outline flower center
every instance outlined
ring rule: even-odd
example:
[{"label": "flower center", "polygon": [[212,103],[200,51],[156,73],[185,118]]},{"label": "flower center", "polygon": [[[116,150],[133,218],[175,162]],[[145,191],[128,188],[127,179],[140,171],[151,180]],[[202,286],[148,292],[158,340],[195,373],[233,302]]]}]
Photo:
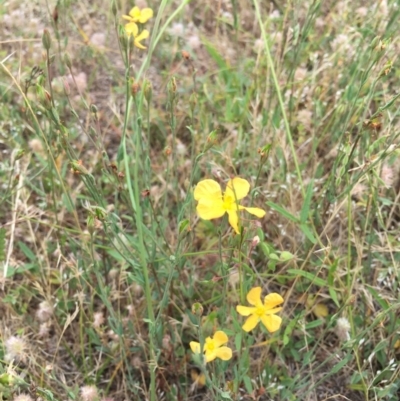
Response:
[{"label": "flower center", "polygon": [[262,305],[258,305],[260,306],[256,306],[255,313],[256,315],[260,316],[264,315],[266,311],[265,310],[264,306]]},{"label": "flower center", "polygon": [[213,351],[215,349],[215,345],[214,342],[211,342],[206,340],[206,345],[205,343],[204,349],[207,351]]},{"label": "flower center", "polygon": [[224,196],[223,202],[223,206],[225,210],[236,210],[237,208],[236,203],[234,198],[230,196]]}]

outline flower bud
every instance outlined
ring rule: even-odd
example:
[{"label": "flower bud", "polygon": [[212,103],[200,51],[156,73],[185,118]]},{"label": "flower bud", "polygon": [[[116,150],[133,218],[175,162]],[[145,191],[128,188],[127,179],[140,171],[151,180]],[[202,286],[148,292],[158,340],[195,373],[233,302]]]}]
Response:
[{"label": "flower bud", "polygon": [[140,89],[140,84],[137,82],[133,82],[131,86],[131,93],[134,98],[139,91]]},{"label": "flower bud", "polygon": [[197,97],[196,93],[192,93],[189,99],[189,104],[191,111],[192,115],[193,114],[195,109],[197,105]]},{"label": "flower bud", "polygon": [[90,234],[93,235],[95,229],[94,226],[94,216],[91,214],[89,214],[86,221],[87,228]]},{"label": "flower bud", "polygon": [[201,317],[203,314],[204,309],[202,305],[198,302],[197,302],[193,304],[191,309],[193,314],[199,317]]},{"label": "flower bud", "polygon": [[52,107],[51,101],[51,97],[49,93],[40,85],[36,85],[36,94],[39,102],[44,108],[49,109]]},{"label": "flower bud", "polygon": [[72,170],[73,172],[78,174],[87,175],[89,174],[89,172],[83,165],[81,160],[73,160],[72,162],[71,160]]},{"label": "flower bud", "polygon": [[215,130],[211,132],[210,133],[207,138],[207,142],[208,144],[213,145],[217,143],[217,134]]},{"label": "flower bud", "polygon": [[114,17],[116,17],[118,11],[117,8],[116,1],[114,0],[112,2],[111,10]]},{"label": "flower bud", "polygon": [[128,44],[129,48],[128,46],[129,49],[133,49],[134,45],[134,35],[132,34],[128,34]]},{"label": "flower bud", "polygon": [[370,46],[371,49],[375,49],[380,41],[380,37],[378,36],[377,36],[371,41]]},{"label": "flower bud", "polygon": [[59,14],[58,10],[58,6],[56,5],[53,11],[52,17],[55,24],[59,23],[58,22]]},{"label": "flower bud", "polygon": [[48,52],[51,46],[51,37],[49,31],[46,29],[44,29],[42,37],[42,43],[44,47]]},{"label": "flower bud", "polygon": [[72,66],[71,58],[70,57],[68,53],[65,53],[64,56],[64,62],[68,69],[71,70]]},{"label": "flower bud", "polygon": [[144,96],[148,104],[150,104],[152,99],[152,85],[150,81],[146,79],[143,83],[143,90]]},{"label": "flower bud", "polygon": [[69,96],[71,92],[70,87],[67,80],[64,79],[63,82],[64,92],[66,96]]},{"label": "flower bud", "polygon": [[171,102],[171,103],[175,100],[177,88],[177,86],[175,77],[172,77],[168,83],[167,86],[167,90],[169,102]]},{"label": "flower bud", "polygon": [[260,237],[257,235],[253,237],[251,244],[253,248],[259,244],[260,242]]},{"label": "flower bud", "polygon": [[121,31],[120,29],[119,36],[119,40],[121,44],[121,46],[124,52],[126,53],[129,47],[129,39],[125,31],[123,30]]}]

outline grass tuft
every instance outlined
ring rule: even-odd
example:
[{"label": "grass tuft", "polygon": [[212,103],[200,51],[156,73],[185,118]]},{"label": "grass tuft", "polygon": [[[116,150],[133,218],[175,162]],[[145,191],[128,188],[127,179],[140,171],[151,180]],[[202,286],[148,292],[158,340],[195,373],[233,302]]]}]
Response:
[{"label": "grass tuft", "polygon": [[399,321],[399,160],[398,24],[400,9],[395,1],[383,0],[373,3],[341,1],[270,2],[257,0],[148,1],[87,1],[27,2],[24,6],[13,0],[0,7],[0,218],[0,400],[33,401],[212,400],[398,400],[400,392],[399,365],[400,340]]}]

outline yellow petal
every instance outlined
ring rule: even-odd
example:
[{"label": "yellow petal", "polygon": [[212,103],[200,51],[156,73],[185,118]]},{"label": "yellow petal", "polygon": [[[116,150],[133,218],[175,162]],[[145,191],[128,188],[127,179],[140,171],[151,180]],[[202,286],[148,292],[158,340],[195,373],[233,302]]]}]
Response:
[{"label": "yellow petal", "polygon": [[276,293],[272,293],[265,296],[264,301],[264,307],[267,309],[272,309],[281,304],[285,301],[284,300],[281,295],[280,295]]},{"label": "yellow petal", "polygon": [[200,353],[201,350],[200,343],[192,341],[190,343],[190,347],[193,353]]},{"label": "yellow petal", "polygon": [[210,220],[221,217],[226,213],[225,208],[224,210],[222,199],[216,199],[213,201],[206,199],[202,199],[198,204],[196,209],[199,216],[201,218],[205,220]]},{"label": "yellow petal", "polygon": [[226,361],[232,358],[232,351],[229,347],[223,346],[221,347],[216,349],[215,351],[216,357]]},{"label": "yellow petal", "polygon": [[265,211],[259,208],[247,207],[242,207],[239,209],[244,209],[249,213],[254,215],[260,218],[264,217],[266,213]]},{"label": "yellow petal", "polygon": [[135,46],[141,49],[146,49],[146,47],[141,44],[140,41],[147,38],[149,36],[149,32],[147,30],[143,30],[136,38],[135,36]]},{"label": "yellow petal", "polygon": [[219,198],[222,202],[222,193],[220,185],[215,181],[210,179],[206,179],[199,182],[196,187],[194,191],[194,198],[195,200],[206,199],[214,200]]},{"label": "yellow petal", "polygon": [[264,315],[260,317],[262,322],[269,332],[273,332],[277,331],[280,327],[282,321],[281,317],[280,317],[276,315]]},{"label": "yellow petal", "polygon": [[261,287],[254,287],[248,293],[246,298],[250,305],[256,306],[261,304]]},{"label": "yellow petal", "polygon": [[137,48],[145,50],[143,49],[145,49],[147,48],[143,45],[137,40],[135,40],[134,44]]},{"label": "yellow petal", "polygon": [[254,307],[250,307],[238,305],[237,307],[236,305],[236,311],[242,316],[248,316],[253,313],[254,313],[255,309]]},{"label": "yellow petal", "polygon": [[149,19],[153,17],[153,10],[149,8],[143,8],[145,9],[141,10],[139,21],[141,24],[146,23]]},{"label": "yellow petal", "polygon": [[242,327],[243,330],[247,332],[248,332],[254,329],[257,325],[259,321],[259,316],[254,314],[249,317],[248,318]]},{"label": "yellow petal", "polygon": [[125,25],[125,31],[129,34],[133,34],[134,37],[136,37],[138,33],[138,27],[136,23],[135,22],[131,22]]},{"label": "yellow petal", "polygon": [[129,21],[133,22],[133,20],[130,16],[126,15],[123,15],[122,18]]},{"label": "yellow petal", "polygon": [[328,316],[329,312],[328,307],[323,303],[317,303],[313,309],[313,312],[317,318],[323,318],[327,316]]},{"label": "yellow petal", "polygon": [[135,22],[138,22],[141,14],[140,9],[136,6],[130,10],[129,14]]},{"label": "yellow petal", "polygon": [[227,343],[228,341],[228,337],[225,332],[221,331],[218,331],[214,333],[213,340],[215,347],[219,347],[222,345]]},{"label": "yellow petal", "polygon": [[229,216],[229,223],[237,234],[241,234],[240,233],[238,226],[238,214],[236,210],[227,210],[227,212]]},{"label": "yellow petal", "polygon": [[245,180],[241,178],[237,177],[236,177],[228,182],[224,196],[225,198],[230,197],[228,198],[239,200],[245,197],[248,193],[250,189],[250,184]]},{"label": "yellow petal", "polygon": [[217,356],[215,351],[206,351],[205,354],[205,359],[206,363],[213,361]]},{"label": "yellow petal", "polygon": [[145,29],[146,30],[144,30],[135,38],[139,41],[141,41],[149,37],[149,31]]}]

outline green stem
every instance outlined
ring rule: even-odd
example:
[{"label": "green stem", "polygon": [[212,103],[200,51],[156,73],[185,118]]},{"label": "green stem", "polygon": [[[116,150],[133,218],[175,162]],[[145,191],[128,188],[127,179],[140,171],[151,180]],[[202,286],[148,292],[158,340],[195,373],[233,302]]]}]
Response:
[{"label": "green stem", "polygon": [[301,189],[303,197],[305,197],[305,191],[303,183],[302,176],[296,153],[292,136],[281,92],[274,65],[270,50],[264,25],[262,21],[261,16],[259,4],[259,0],[252,0],[255,6],[256,16],[260,27],[265,48],[266,55],[268,64],[272,77],[276,91],[284,123],[287,139],[291,150],[292,156],[295,166],[297,176]]},{"label": "green stem", "polygon": [[126,145],[126,132],[133,100],[130,94],[129,77],[129,64],[126,71],[126,107],[123,130],[122,137],[122,143],[125,171],[130,200],[133,208],[138,236],[139,261],[141,266],[144,280],[144,290],[146,301],[146,305],[149,323],[149,337],[150,359],[150,401],[156,401],[156,394],[155,371],[152,365],[155,365],[156,359],[154,341],[154,325],[155,319],[152,301],[148,267],[147,254],[144,243],[143,222],[143,216],[140,201],[139,178],[140,180],[139,172],[140,148],[140,142],[141,134],[137,128],[135,131],[135,160],[134,167],[133,188],[132,185],[132,180],[130,175],[129,162]]}]

